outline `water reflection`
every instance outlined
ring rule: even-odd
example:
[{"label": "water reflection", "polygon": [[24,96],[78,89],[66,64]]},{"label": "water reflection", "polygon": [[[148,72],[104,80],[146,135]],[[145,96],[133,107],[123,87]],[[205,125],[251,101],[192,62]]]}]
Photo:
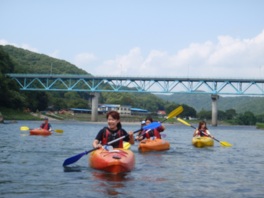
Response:
[{"label": "water reflection", "polygon": [[126,173],[114,174],[98,171],[94,171],[91,174],[90,172],[88,173],[93,175],[94,181],[96,181],[97,185],[98,185],[96,189],[101,192],[108,195],[114,195],[123,194],[122,191],[126,186],[125,183],[131,179],[128,176],[129,173]]},{"label": "water reflection", "polygon": [[64,168],[64,172],[80,172],[85,169],[87,169],[87,167],[78,166],[77,164],[77,166],[63,167]]},{"label": "water reflection", "polygon": [[95,179],[95,180],[106,181],[117,182],[121,182],[128,181],[129,180],[128,175],[128,173],[113,174],[105,172],[98,171],[94,171],[91,173]]}]

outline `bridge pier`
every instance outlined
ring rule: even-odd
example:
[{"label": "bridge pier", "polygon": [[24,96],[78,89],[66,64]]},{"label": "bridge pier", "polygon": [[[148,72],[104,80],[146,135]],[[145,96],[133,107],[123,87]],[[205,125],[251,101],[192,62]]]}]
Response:
[{"label": "bridge pier", "polygon": [[99,93],[93,93],[90,95],[93,95],[92,100],[92,108],[91,117],[91,121],[95,121],[94,122],[98,121],[98,107]]},{"label": "bridge pier", "polygon": [[217,101],[219,98],[219,96],[214,94],[215,95],[211,95],[212,103],[212,126],[217,126],[217,110],[218,112],[217,105]]}]

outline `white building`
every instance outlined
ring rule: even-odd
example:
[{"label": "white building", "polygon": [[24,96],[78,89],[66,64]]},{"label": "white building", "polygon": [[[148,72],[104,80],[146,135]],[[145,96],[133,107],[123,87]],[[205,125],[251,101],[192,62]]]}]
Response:
[{"label": "white building", "polygon": [[110,104],[102,104],[98,105],[98,111],[103,112],[105,113],[110,111],[113,110],[119,112],[120,115],[131,115],[131,107],[130,105],[126,105]]}]

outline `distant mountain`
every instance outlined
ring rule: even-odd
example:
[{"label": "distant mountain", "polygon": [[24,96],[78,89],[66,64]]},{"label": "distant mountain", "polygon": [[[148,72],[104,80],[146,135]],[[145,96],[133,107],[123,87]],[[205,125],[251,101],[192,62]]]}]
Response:
[{"label": "distant mountain", "polygon": [[[243,113],[246,111],[250,111],[256,115],[263,114],[264,112],[264,97],[252,97],[246,96],[226,97],[222,97],[220,94],[217,105],[218,105],[218,110],[220,110],[224,111],[228,109],[235,109],[237,113]],[[180,104],[185,104],[194,108],[198,112],[202,110],[211,110],[212,106],[211,94],[190,94],[176,93],[178,94],[166,95],[158,95],[156,96],[166,101],[173,102]]]}]

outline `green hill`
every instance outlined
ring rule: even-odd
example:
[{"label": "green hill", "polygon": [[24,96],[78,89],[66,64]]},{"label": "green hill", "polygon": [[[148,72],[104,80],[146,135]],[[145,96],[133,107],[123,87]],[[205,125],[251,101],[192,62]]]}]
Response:
[{"label": "green hill", "polygon": [[40,54],[23,49],[14,47],[15,46],[5,45],[7,46],[3,46],[3,50],[9,55],[15,66],[14,71],[14,73],[27,73],[48,74],[50,73],[55,74],[85,74],[92,75],[85,71],[66,61],[53,58],[43,54]]},{"label": "green hill", "polygon": [[[231,109],[235,109],[237,113],[243,113],[247,111],[251,111],[253,113],[257,115],[259,114],[263,114],[264,110],[264,97],[255,97],[245,96],[227,97],[223,97],[220,95],[217,105],[218,105],[218,110],[227,111],[225,110]],[[156,96],[166,101],[178,103],[183,103],[187,105],[192,107],[198,112],[202,110],[211,110],[212,101],[211,99],[211,95],[209,94],[186,94],[178,93],[180,94],[164,95],[158,95]]]}]

